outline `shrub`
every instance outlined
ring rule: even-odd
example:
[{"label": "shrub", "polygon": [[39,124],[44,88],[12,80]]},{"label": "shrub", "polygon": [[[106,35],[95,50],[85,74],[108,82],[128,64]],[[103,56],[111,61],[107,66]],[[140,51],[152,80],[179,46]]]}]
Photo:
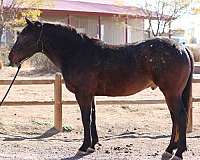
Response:
[{"label": "shrub", "polygon": [[9,64],[8,55],[10,51],[10,48],[6,47],[2,48],[0,48],[0,60],[3,66],[4,65],[8,65]]},{"label": "shrub", "polygon": [[58,71],[59,70],[47,57],[43,54],[40,53],[36,54],[32,57],[25,63],[28,63],[32,68],[33,66],[36,70],[50,73],[54,73]]},{"label": "shrub", "polygon": [[200,46],[196,44],[191,44],[187,46],[192,53],[194,57],[194,61],[196,62],[200,62]]}]

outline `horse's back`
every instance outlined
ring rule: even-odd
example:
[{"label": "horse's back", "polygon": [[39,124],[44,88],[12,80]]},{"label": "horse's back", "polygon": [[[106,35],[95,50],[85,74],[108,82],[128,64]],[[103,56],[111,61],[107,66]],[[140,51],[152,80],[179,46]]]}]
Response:
[{"label": "horse's back", "polygon": [[191,62],[189,54],[190,54],[185,48],[185,46],[183,46],[170,39],[164,39],[156,38],[158,39],[148,40],[146,46],[150,46],[143,52],[144,56],[145,62],[144,66],[148,68],[151,73],[153,82],[159,86],[161,90],[174,90],[174,92],[179,92],[181,93],[185,86],[189,77],[191,70]]},{"label": "horse's back", "polygon": [[112,96],[125,95],[130,95],[138,92],[148,87],[158,85],[161,89],[167,87],[171,88],[173,86],[171,80],[174,84],[177,83],[177,88],[184,83],[188,76],[190,71],[190,60],[188,54],[184,48],[184,47],[171,40],[167,39],[156,38],[139,43],[135,44],[132,44],[118,48],[116,52],[111,53],[107,53],[108,55],[107,59],[104,60],[99,76],[98,90],[100,91],[99,94],[103,94]]}]

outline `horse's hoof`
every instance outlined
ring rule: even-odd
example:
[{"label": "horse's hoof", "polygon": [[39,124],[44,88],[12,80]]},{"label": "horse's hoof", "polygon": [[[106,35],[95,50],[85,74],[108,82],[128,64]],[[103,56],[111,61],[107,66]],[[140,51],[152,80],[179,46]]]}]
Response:
[{"label": "horse's hoof", "polygon": [[88,153],[84,151],[80,151],[80,149],[76,154],[75,156],[77,157],[81,157],[87,155]]},{"label": "horse's hoof", "polygon": [[89,153],[91,153],[95,152],[95,149],[90,147],[87,149],[88,154]]},{"label": "horse's hoof", "polygon": [[162,156],[161,160],[170,160],[171,157],[172,159],[173,154],[170,153],[165,151],[162,155]]},{"label": "horse's hoof", "polygon": [[174,156],[169,160],[184,160],[182,158],[175,156]]}]

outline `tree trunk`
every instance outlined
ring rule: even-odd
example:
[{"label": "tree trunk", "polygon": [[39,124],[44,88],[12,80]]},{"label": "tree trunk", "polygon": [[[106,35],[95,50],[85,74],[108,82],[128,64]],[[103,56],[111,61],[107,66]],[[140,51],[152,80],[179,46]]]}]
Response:
[{"label": "tree trunk", "polygon": [[2,40],[3,31],[3,27],[4,26],[0,25],[0,44],[2,43],[1,39]]},{"label": "tree trunk", "polygon": [[171,22],[169,22],[169,32],[168,35],[170,39],[172,35],[171,25]]},{"label": "tree trunk", "polygon": [[3,12],[3,0],[1,0],[0,7],[0,45],[2,43],[1,39],[2,39],[3,32],[4,24],[3,26],[4,21]]}]

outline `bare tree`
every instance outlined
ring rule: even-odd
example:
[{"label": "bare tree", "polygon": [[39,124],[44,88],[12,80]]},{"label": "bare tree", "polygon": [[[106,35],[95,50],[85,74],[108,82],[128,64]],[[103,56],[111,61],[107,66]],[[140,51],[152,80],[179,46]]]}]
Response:
[{"label": "bare tree", "polygon": [[3,31],[5,27],[15,26],[18,21],[16,21],[17,17],[19,19],[23,14],[23,13],[28,11],[28,9],[24,10],[23,8],[29,8],[31,6],[33,8],[37,8],[37,4],[38,6],[41,1],[42,0],[12,0],[8,1],[4,0],[0,0],[0,42],[2,37]]},{"label": "bare tree", "polygon": [[170,28],[171,22],[183,15],[187,10],[189,6],[190,2],[189,0],[154,0],[154,3],[151,2],[153,1],[145,0],[145,3],[143,7],[142,8],[145,15],[148,21],[148,30],[149,35],[157,36],[163,35],[166,31],[167,26],[169,26],[168,32],[170,37]]}]

